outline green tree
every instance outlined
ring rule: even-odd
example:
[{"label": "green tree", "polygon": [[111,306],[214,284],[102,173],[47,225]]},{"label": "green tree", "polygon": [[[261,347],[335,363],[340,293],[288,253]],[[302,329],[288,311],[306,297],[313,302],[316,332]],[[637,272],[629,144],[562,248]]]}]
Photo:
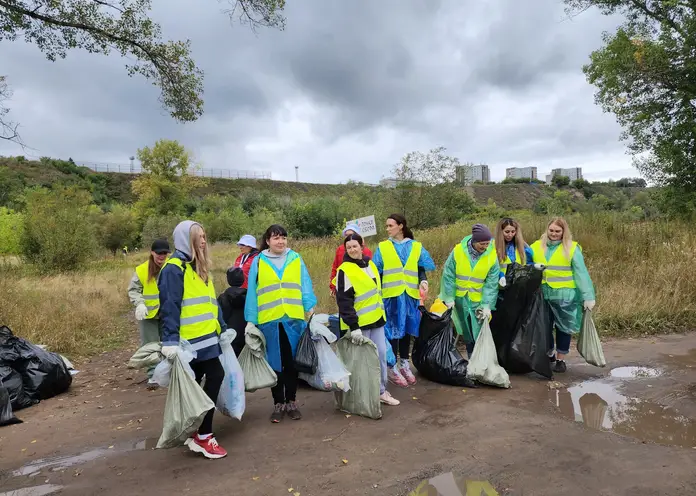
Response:
[{"label": "green tree", "polygon": [[190,200],[190,195],[193,190],[205,184],[205,180],[190,174],[191,166],[191,157],[188,151],[175,140],[162,140],[156,142],[152,148],[146,147],[137,152],[144,173],[132,182],[132,190],[137,199],[134,207],[138,217],[143,220],[152,215],[185,214],[187,205]]},{"label": "green tree", "polygon": [[46,271],[68,271],[83,267],[95,253],[97,246],[95,229],[91,220],[93,214],[91,196],[86,192],[73,187],[48,190],[43,188],[34,189],[27,194],[26,209],[23,218],[23,228],[20,240],[21,253],[27,261]]},{"label": "green tree", "polygon": [[[126,69],[130,76],[137,74],[149,80],[161,89],[160,100],[174,119],[185,122],[196,120],[203,113],[203,74],[190,57],[190,41],[163,41],[160,26],[150,18],[151,0],[72,0],[66,1],[0,0],[0,41],[22,40],[35,44],[51,62],[66,57],[69,50],[79,48],[92,53],[107,55],[115,51],[127,60]],[[284,27],[283,9],[285,0],[235,0],[227,14],[253,26]],[[0,77],[0,137],[10,140],[18,140],[17,124],[4,120],[7,108],[4,104],[10,95],[4,77]]]},{"label": "green tree", "polygon": [[139,235],[137,219],[132,210],[126,207],[119,205],[115,205],[110,212],[101,215],[98,226],[98,233],[100,237],[101,244],[115,255],[124,246],[134,246]]},{"label": "green tree", "polygon": [[696,86],[693,79],[696,65],[696,4],[691,1],[666,0],[565,0],[568,10],[575,12],[595,7],[607,15],[621,14],[625,20],[615,33],[606,33],[603,47],[591,53],[590,63],[583,68],[589,82],[597,87],[596,102],[607,112],[613,113],[624,130],[622,136],[634,158],[635,165],[646,178],[660,185],[667,185],[674,191],[666,196],[666,204],[671,208],[688,212],[696,201]]},{"label": "green tree", "polygon": [[570,178],[566,176],[563,176],[557,175],[553,177],[552,182],[556,187],[561,188],[566,187],[570,185]]},{"label": "green tree", "polygon": [[0,240],[3,240],[0,244],[0,254],[20,255],[20,242],[22,230],[23,218],[22,214],[13,211],[5,207],[0,207]]}]

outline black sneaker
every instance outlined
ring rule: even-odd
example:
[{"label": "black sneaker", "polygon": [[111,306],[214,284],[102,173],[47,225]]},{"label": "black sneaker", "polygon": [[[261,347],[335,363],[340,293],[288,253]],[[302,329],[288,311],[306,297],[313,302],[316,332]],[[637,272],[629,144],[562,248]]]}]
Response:
[{"label": "black sneaker", "polygon": [[552,363],[552,364],[556,362],[556,356],[554,355],[549,357],[549,362]]},{"label": "black sneaker", "polygon": [[285,410],[288,416],[292,420],[299,420],[303,417],[295,401],[291,401],[285,405]]},{"label": "black sneaker", "polygon": [[563,360],[557,360],[554,368],[554,372],[563,373],[565,373],[567,369],[566,362]]},{"label": "black sneaker", "polygon": [[285,412],[285,405],[281,404],[275,404],[273,413],[271,415],[270,419],[272,423],[280,423],[284,416]]}]

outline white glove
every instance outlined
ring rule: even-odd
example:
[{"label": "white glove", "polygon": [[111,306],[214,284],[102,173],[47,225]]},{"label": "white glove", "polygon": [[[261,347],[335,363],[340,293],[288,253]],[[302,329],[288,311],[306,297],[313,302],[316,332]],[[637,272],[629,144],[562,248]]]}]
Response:
[{"label": "white glove", "polygon": [[535,269],[538,270],[545,270],[546,268],[547,267],[543,264],[539,263],[535,263],[534,266]]},{"label": "white glove", "polygon": [[449,309],[450,309],[455,306],[455,302],[453,299],[452,301],[446,302],[444,302],[446,307]]},{"label": "white glove", "polygon": [[135,316],[136,320],[140,321],[145,320],[146,317],[149,312],[147,306],[143,303],[139,304],[138,304],[135,310]]},{"label": "white glove", "polygon": [[365,340],[366,339],[363,335],[361,329],[356,329],[358,330],[351,331],[351,340],[354,344],[358,345],[362,344]]},{"label": "white glove", "polygon": [[485,319],[489,319],[491,316],[491,310],[489,306],[487,305],[482,305],[477,309],[476,313],[479,319],[479,320],[483,321]]},{"label": "white glove", "polygon": [[500,277],[499,281],[499,285],[501,288],[505,288],[507,284],[506,282],[506,278],[504,277]]},{"label": "white glove", "polygon": [[179,347],[177,346],[163,346],[161,350],[162,355],[167,359],[169,360],[173,360],[177,354]]},{"label": "white glove", "polygon": [[429,289],[429,284],[427,280],[423,280],[422,282],[421,280],[420,286],[423,290],[423,291],[427,293]]},{"label": "white glove", "polygon": [[584,309],[588,311],[592,311],[594,308],[596,303],[595,300],[586,300],[588,301],[584,301]]},{"label": "white glove", "polygon": [[246,334],[251,330],[255,330],[258,332],[260,332],[258,328],[252,323],[251,322],[247,322],[245,329],[245,334]]},{"label": "white glove", "polygon": [[221,346],[231,345],[237,335],[237,332],[232,328],[228,328],[226,332],[222,333],[219,338],[219,342]]}]

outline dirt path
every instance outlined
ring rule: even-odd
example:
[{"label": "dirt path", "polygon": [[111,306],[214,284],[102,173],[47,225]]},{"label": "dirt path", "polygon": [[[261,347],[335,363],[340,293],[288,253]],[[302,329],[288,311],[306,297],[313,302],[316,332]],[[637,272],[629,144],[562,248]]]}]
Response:
[{"label": "dirt path", "polygon": [[[127,352],[102,355],[84,365],[70,393],[17,413],[25,424],[0,428],[0,496],[49,494],[100,495],[287,495],[290,488],[304,496],[325,495],[404,495],[429,478],[452,471],[456,477],[490,482],[500,495],[659,495],[696,494],[696,359],[696,334],[605,343],[609,367],[601,370],[571,359],[569,373],[557,378],[573,388],[550,389],[546,380],[526,376],[513,376],[511,390],[453,388],[423,381],[410,390],[392,390],[403,405],[386,410],[382,421],[350,417],[334,410],[332,395],[306,389],[298,393],[305,419],[273,425],[269,424],[270,391],[251,393],[243,423],[216,416],[217,438],[230,454],[225,460],[207,461],[180,449],[150,451],[160,431],[165,392],[146,392],[140,372],[126,370]],[[612,368],[626,365],[652,366],[661,375],[652,378],[604,379]],[[44,485],[44,490],[17,492],[13,490]],[[615,433],[598,431],[592,428],[612,429]]]}]

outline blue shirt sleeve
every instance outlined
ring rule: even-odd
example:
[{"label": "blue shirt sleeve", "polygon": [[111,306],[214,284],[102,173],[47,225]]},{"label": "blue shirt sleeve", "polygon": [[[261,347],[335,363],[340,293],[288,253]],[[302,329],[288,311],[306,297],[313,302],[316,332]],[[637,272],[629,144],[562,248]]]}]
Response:
[{"label": "blue shirt sleeve", "polygon": [[257,296],[258,270],[259,256],[254,258],[249,271],[248,278],[247,295],[245,303],[244,313],[246,321],[256,325],[258,324],[258,301]]},{"label": "blue shirt sleeve", "polygon": [[435,270],[436,266],[431,256],[427,250],[423,247],[422,247],[418,263],[418,266],[423,268],[426,271],[431,271]]},{"label": "blue shirt sleeve", "polygon": [[377,268],[379,272],[381,276],[383,272],[383,261],[380,250],[379,245],[378,246],[374,253],[372,260],[375,265]]},{"label": "blue shirt sleeve", "polygon": [[179,333],[180,325],[181,306],[183,297],[184,283],[184,273],[179,267],[169,264],[164,267],[161,272],[158,279],[158,284],[160,303],[159,315],[162,329],[162,346],[178,346],[180,339]]},{"label": "blue shirt sleeve", "polygon": [[526,264],[528,265],[532,265],[534,264],[533,257],[533,252],[529,245],[525,244],[525,248]]},{"label": "blue shirt sleeve", "polygon": [[227,325],[223,317],[222,308],[218,305],[218,319],[221,329],[221,334],[227,331]]},{"label": "blue shirt sleeve", "polygon": [[317,299],[313,291],[312,281],[306,266],[302,258],[300,258],[301,268],[301,275],[302,297],[303,305],[305,312],[307,312],[315,307],[317,303]]}]

